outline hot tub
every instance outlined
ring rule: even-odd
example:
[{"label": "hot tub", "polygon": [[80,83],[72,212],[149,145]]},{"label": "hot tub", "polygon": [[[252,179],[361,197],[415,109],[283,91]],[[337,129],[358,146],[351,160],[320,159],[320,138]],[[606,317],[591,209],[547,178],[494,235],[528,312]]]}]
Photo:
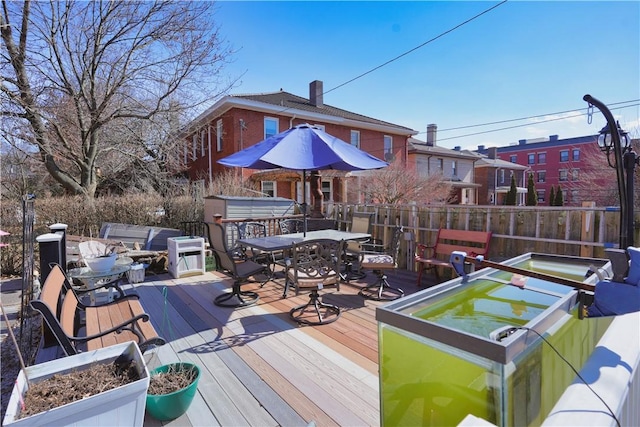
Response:
[{"label": "hot tub", "polygon": [[[574,288],[543,280],[528,278],[524,289],[508,285],[512,274],[498,269],[486,268],[392,302],[378,308],[376,312],[379,328],[381,419],[382,425],[457,425],[469,413],[500,426],[524,426],[541,424],[556,402],[575,377],[573,370],[555,353],[554,348],[577,370],[585,362],[611,322],[610,318],[578,319],[578,293]],[[608,260],[529,253],[506,261],[502,264],[593,284],[598,280],[596,276],[587,274],[590,268],[610,269]]]}]

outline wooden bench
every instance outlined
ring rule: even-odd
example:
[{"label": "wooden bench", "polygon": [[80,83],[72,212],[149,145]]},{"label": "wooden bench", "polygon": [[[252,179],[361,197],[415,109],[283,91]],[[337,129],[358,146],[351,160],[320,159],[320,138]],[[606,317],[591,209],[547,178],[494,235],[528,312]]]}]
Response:
[{"label": "wooden bench", "polygon": [[38,299],[31,301],[31,306],[41,313],[51,332],[66,355],[73,355],[85,350],[92,350],[128,341],[136,341],[142,352],[153,346],[165,344],[165,340],[159,337],[149,320],[149,316],[144,311],[136,295],[125,295],[115,281],[103,286],[116,288],[118,295],[114,301],[93,305],[85,305],[79,298],[60,266],[55,263],[46,279]]},{"label": "wooden bench", "polygon": [[445,229],[439,229],[434,246],[429,246],[422,244],[418,244],[416,248],[415,260],[418,265],[418,273],[417,286],[421,285],[422,274],[424,270],[433,270],[437,280],[440,281],[438,267],[447,267],[451,268],[449,261],[450,254],[454,251],[463,251],[472,256],[482,255],[486,256],[489,250],[489,246],[492,232]]}]

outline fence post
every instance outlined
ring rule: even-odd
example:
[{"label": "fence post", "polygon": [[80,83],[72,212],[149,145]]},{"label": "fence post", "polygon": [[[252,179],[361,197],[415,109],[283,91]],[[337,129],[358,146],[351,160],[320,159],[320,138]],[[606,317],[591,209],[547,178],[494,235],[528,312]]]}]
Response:
[{"label": "fence post", "polygon": [[[587,209],[595,207],[595,202],[582,202],[582,207],[588,208],[582,212],[582,216],[581,241],[593,241],[595,222],[595,216],[593,211]],[[582,244],[580,250],[580,257],[593,257],[593,246]]]},{"label": "fence post", "polygon": [[66,231],[68,227],[67,224],[57,223],[49,226],[50,231],[61,236],[61,260],[60,265],[64,271],[67,271],[66,234]]}]

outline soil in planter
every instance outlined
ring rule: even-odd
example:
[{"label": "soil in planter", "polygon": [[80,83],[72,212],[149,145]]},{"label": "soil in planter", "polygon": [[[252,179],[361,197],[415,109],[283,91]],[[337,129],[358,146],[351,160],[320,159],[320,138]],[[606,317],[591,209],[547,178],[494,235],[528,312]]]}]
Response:
[{"label": "soil in planter", "polygon": [[41,382],[30,384],[24,399],[25,409],[20,411],[18,419],[23,418],[61,406],[106,391],[131,383],[140,379],[135,361],[130,361],[123,364],[116,363],[110,364],[96,364],[86,369],[65,374],[57,374]]},{"label": "soil in planter", "polygon": [[172,367],[167,372],[157,373],[151,376],[148,391],[147,393],[153,395],[160,395],[172,393],[188,386],[194,381],[197,375],[197,370],[189,368],[185,369],[177,369]]}]

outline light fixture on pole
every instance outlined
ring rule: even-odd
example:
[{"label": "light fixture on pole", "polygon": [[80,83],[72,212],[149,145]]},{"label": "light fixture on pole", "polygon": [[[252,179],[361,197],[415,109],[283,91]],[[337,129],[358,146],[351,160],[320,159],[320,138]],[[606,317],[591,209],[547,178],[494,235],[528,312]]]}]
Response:
[{"label": "light fixture on pole", "polygon": [[[597,141],[600,150],[606,154],[608,165],[616,169],[619,196],[620,200],[620,248],[624,249],[634,245],[634,200],[633,187],[634,169],[638,159],[631,146],[631,140],[627,132],[622,130],[605,104],[588,94],[583,97],[584,101],[588,102],[590,107],[595,106],[602,112],[608,124],[603,127]],[[612,151],[614,155],[614,164],[611,163],[610,155]]]}]

